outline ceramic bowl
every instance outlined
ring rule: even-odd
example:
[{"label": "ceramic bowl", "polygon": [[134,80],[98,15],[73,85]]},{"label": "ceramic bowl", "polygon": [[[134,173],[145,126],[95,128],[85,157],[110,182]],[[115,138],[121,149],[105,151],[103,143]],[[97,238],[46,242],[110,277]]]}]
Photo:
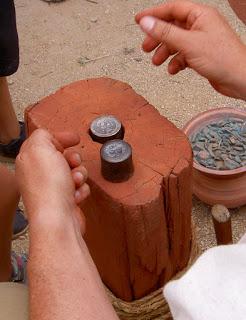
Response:
[{"label": "ceramic bowl", "polygon": [[[242,206],[246,204],[246,166],[231,170],[215,170],[207,168],[193,161],[193,193],[201,200],[209,205],[222,204],[229,208],[234,208]],[[228,117],[240,118],[246,120],[246,111],[230,108],[217,108],[199,114],[190,120],[183,129],[184,133],[189,137],[203,127],[212,122]]]}]

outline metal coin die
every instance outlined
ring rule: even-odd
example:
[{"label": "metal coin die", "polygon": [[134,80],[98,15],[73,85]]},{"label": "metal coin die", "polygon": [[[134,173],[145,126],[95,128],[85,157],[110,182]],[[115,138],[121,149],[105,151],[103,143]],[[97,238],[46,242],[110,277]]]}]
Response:
[{"label": "metal coin die", "polygon": [[116,140],[112,140],[108,141],[102,146],[100,151],[101,161],[101,172],[104,178],[109,181],[114,182],[122,182],[128,180],[134,172],[132,157],[132,149],[130,145],[126,142],[117,138]]},{"label": "metal coin die", "polygon": [[120,121],[115,117],[111,115],[103,115],[93,120],[90,126],[90,134],[93,140],[95,141],[103,144],[107,141],[115,139],[123,139],[123,134],[124,134],[122,125]]}]

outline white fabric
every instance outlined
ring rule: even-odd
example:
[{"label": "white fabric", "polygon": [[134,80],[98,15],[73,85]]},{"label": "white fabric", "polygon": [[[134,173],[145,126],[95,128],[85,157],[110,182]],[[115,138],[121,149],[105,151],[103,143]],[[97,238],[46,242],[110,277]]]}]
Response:
[{"label": "white fabric", "polygon": [[175,320],[246,320],[246,234],[242,239],[238,245],[219,246],[208,250],[200,256],[194,265],[190,269],[181,279],[169,282],[164,289],[164,295],[168,303]]}]

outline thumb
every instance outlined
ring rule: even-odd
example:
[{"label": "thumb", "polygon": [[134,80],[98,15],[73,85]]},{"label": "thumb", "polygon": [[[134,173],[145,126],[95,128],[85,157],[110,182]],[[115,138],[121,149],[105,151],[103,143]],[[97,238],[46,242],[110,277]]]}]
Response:
[{"label": "thumb", "polygon": [[139,23],[143,31],[153,38],[159,42],[165,43],[173,48],[178,51],[182,50],[186,40],[189,35],[187,30],[181,28],[171,23],[166,22],[162,20],[155,18],[151,16],[146,16],[141,19]]},{"label": "thumb", "polygon": [[[55,132],[53,137],[55,138],[52,141],[55,145],[57,148],[57,142],[65,149],[76,145],[79,144],[80,140],[80,138],[78,134],[74,132]],[[59,148],[58,149],[59,151]]]}]

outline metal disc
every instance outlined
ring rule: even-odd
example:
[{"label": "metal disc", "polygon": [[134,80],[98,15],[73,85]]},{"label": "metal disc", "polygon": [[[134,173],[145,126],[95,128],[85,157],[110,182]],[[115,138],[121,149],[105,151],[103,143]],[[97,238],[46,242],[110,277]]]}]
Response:
[{"label": "metal disc", "polygon": [[90,130],[93,140],[97,141],[102,143],[111,139],[121,138],[122,128],[121,122],[118,119],[111,115],[104,115],[93,120],[92,124],[91,122]]}]

